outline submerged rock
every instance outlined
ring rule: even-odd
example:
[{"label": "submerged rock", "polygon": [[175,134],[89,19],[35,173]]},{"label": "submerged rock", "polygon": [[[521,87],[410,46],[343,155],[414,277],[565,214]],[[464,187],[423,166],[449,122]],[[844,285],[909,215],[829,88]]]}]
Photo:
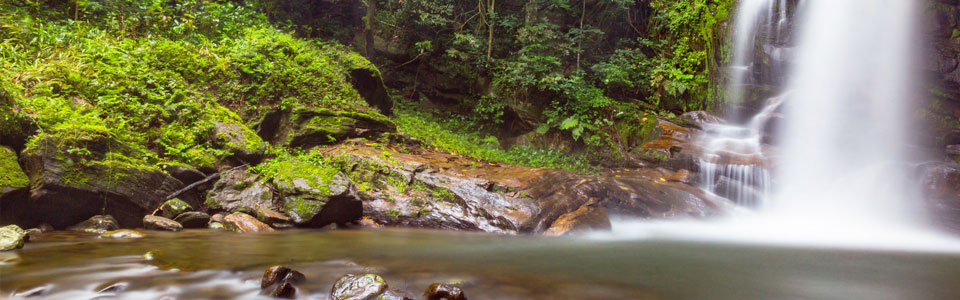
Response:
[{"label": "submerged rock", "polygon": [[224,227],[229,230],[242,233],[271,232],[275,230],[273,228],[251,216],[244,213],[234,213],[224,217]]},{"label": "submerged rock", "polygon": [[207,226],[211,219],[209,215],[203,212],[191,211],[179,214],[174,220],[179,223],[185,228],[203,228]]},{"label": "submerged rock", "polygon": [[101,238],[128,239],[133,239],[145,237],[145,235],[138,231],[126,229],[119,229],[121,230],[116,230],[104,233],[98,236]]},{"label": "submerged rock", "polygon": [[79,231],[95,233],[99,234],[118,229],[119,228],[118,223],[111,215],[96,215],[82,222],[69,227],[68,230],[75,231]]},{"label": "submerged rock", "polygon": [[352,274],[348,274],[339,278],[333,286],[331,293],[331,299],[336,300],[369,300],[382,293],[386,290],[387,284],[380,275],[372,274],[356,275]]},{"label": "submerged rock", "polygon": [[177,198],[175,198],[164,202],[161,206],[162,216],[169,219],[173,219],[182,213],[194,209],[190,205],[183,201]]},{"label": "submerged rock", "polygon": [[467,298],[461,289],[458,287],[441,283],[434,283],[429,286],[426,290],[424,294],[427,300],[467,300]]},{"label": "submerged rock", "polygon": [[0,227],[0,251],[7,251],[22,248],[26,239],[28,233],[17,225],[8,225],[6,226]]},{"label": "submerged rock", "polygon": [[163,230],[177,232],[182,230],[183,226],[179,223],[170,219],[159,216],[147,215],[143,217],[143,224],[144,228],[148,229],[157,230]]}]

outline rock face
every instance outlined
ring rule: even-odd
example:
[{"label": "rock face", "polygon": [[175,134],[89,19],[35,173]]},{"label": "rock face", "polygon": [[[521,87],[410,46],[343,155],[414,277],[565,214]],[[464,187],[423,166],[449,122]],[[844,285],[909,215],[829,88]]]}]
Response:
[{"label": "rock face", "polygon": [[224,227],[229,230],[241,233],[272,232],[274,229],[251,216],[243,213],[234,213],[224,217]]},{"label": "rock face", "polygon": [[605,208],[598,205],[596,200],[592,199],[575,211],[561,215],[557,220],[553,222],[551,226],[544,234],[557,236],[592,230],[611,230],[611,224],[606,212]]},{"label": "rock face", "polygon": [[75,231],[79,231],[97,233],[103,233],[118,229],[119,227],[117,220],[110,215],[96,215],[84,221],[69,227],[68,230]]},{"label": "rock face", "polygon": [[190,212],[185,212],[178,215],[174,220],[179,223],[185,228],[203,228],[207,226],[211,218],[208,214],[201,212],[192,211]]},{"label": "rock face", "polygon": [[143,225],[146,229],[170,231],[177,232],[182,230],[183,226],[179,223],[170,219],[159,216],[147,215],[143,217]]},{"label": "rock face", "polygon": [[23,150],[20,160],[32,182],[29,199],[19,216],[23,224],[45,222],[57,227],[65,227],[103,211],[115,217],[121,226],[128,227],[139,226],[142,217],[160,205],[166,196],[183,186],[181,182],[168,175],[158,168],[137,160],[146,156],[144,150],[123,142],[103,128],[77,126],[39,135]]},{"label": "rock face", "polygon": [[283,145],[306,148],[319,145],[326,145],[352,138],[374,138],[383,133],[396,132],[396,127],[391,120],[381,115],[352,112],[337,112],[326,109],[297,108],[290,112],[276,111],[265,114],[256,126],[261,137],[276,145]]},{"label": "rock face", "polygon": [[17,161],[17,153],[11,148],[4,146],[0,146],[0,196],[19,189],[27,188],[29,185],[29,180]]},{"label": "rock face", "polygon": [[16,225],[8,225],[0,228],[0,251],[7,251],[22,248],[25,241],[25,237],[27,237],[27,232],[18,226]]},{"label": "rock face", "polygon": [[335,283],[331,292],[331,299],[336,300],[362,300],[375,299],[376,296],[384,292],[387,287],[387,283],[379,275],[373,274],[357,275],[350,274],[340,277]]},{"label": "rock face", "polygon": [[257,176],[249,173],[241,169],[232,169],[227,171],[222,172],[220,178],[208,193],[205,205],[210,208],[232,212],[242,212],[250,214],[256,214],[258,207],[277,208],[273,202],[273,193],[267,184],[257,180]]},{"label": "rock face", "polygon": [[930,162],[918,166],[916,171],[920,184],[923,195],[927,200],[927,207],[932,213],[935,222],[940,226],[949,230],[960,233],[960,165],[955,163],[941,162]]}]

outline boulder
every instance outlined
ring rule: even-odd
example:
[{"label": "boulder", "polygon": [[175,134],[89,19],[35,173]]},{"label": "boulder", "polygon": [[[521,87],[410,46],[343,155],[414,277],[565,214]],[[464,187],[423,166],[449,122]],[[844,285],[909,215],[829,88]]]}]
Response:
[{"label": "boulder", "polygon": [[84,221],[69,227],[68,230],[75,231],[81,231],[101,234],[110,231],[118,229],[119,227],[117,220],[110,215],[96,215]]},{"label": "boulder", "polygon": [[356,275],[352,274],[348,274],[339,278],[333,286],[331,293],[331,299],[336,300],[371,300],[386,290],[387,284],[379,275],[373,274]]},{"label": "boulder", "polygon": [[191,211],[179,214],[174,220],[179,223],[185,228],[203,228],[207,226],[211,218],[208,214],[201,212]]},{"label": "boulder", "polygon": [[17,160],[17,153],[11,148],[4,146],[0,146],[0,197],[15,190],[22,189],[29,187],[29,180],[27,176],[21,168]]},{"label": "boulder", "polygon": [[103,212],[114,216],[121,226],[128,227],[139,226],[143,215],[148,214],[162,203],[169,194],[183,187],[182,183],[155,166],[148,163],[142,159],[149,156],[141,146],[125,142],[105,128],[91,125],[77,125],[51,129],[35,137],[22,152],[20,160],[32,182],[29,199],[20,217],[35,222],[45,222],[57,227],[65,227],[81,221],[88,216]]},{"label": "boulder", "polygon": [[145,237],[145,234],[138,231],[126,229],[116,230],[107,232],[99,235],[100,238],[123,239],[133,239]]},{"label": "boulder", "polygon": [[17,225],[8,225],[6,226],[0,227],[0,251],[7,251],[22,248],[26,239],[28,233]]},{"label": "boulder", "polygon": [[[332,223],[343,224],[361,219],[362,213],[362,205],[355,186],[342,174],[335,167],[328,165],[317,165],[292,159],[273,163],[277,164],[278,173],[270,179],[283,200],[283,210],[297,226],[322,227]],[[270,217],[265,210],[264,217]]]},{"label": "boulder", "polygon": [[385,292],[376,298],[379,300],[414,300],[419,298],[414,296],[406,292],[393,289],[389,289]]},{"label": "boulder", "polygon": [[179,223],[173,220],[159,216],[147,215],[143,217],[143,224],[144,228],[154,230],[161,230],[177,232],[182,230],[183,226]]},{"label": "boulder", "polygon": [[258,180],[257,176],[241,169],[231,169],[221,173],[221,177],[214,185],[212,189],[208,192],[205,206],[212,209],[233,212],[243,212],[249,214],[256,214],[258,208],[263,207],[271,209],[276,209],[273,203],[273,192],[267,184]]},{"label": "boulder", "polygon": [[224,217],[224,227],[229,230],[236,232],[243,233],[270,232],[274,231],[273,228],[251,216],[244,213],[234,213]]},{"label": "boulder", "polygon": [[261,294],[272,297],[293,299],[296,295],[296,289],[294,285],[299,283],[305,280],[305,276],[298,271],[279,265],[268,268],[265,272],[261,280]]},{"label": "boulder", "polygon": [[598,205],[596,200],[594,199],[589,201],[576,210],[562,215],[543,233],[546,235],[551,235],[556,236],[594,230],[611,230],[611,223],[606,212],[605,208]]},{"label": "boulder", "polygon": [[463,292],[459,287],[441,283],[433,283],[425,290],[424,297],[428,300],[467,300],[467,298]]},{"label": "boulder", "polygon": [[190,205],[179,199],[175,198],[162,203],[161,208],[162,216],[169,219],[173,219],[182,213],[193,209]]},{"label": "boulder", "polygon": [[689,122],[701,127],[706,123],[722,124],[726,122],[720,118],[709,113],[705,111],[691,111],[683,114],[681,116],[682,119]]},{"label": "boulder", "polygon": [[284,145],[293,147],[308,148],[315,146],[332,144],[352,138],[375,138],[384,133],[396,132],[396,125],[388,118],[380,114],[374,113],[348,112],[338,112],[327,109],[301,108],[290,111],[280,111],[268,112],[255,126],[262,137],[275,145]]}]

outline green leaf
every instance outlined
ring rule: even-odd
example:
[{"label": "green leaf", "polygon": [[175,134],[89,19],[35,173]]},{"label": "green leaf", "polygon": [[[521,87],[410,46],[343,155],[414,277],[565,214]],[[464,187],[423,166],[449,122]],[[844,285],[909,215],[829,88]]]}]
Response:
[{"label": "green leaf", "polygon": [[578,125],[579,121],[573,116],[571,116],[562,121],[561,126],[560,124],[560,129],[564,130],[568,130]]}]

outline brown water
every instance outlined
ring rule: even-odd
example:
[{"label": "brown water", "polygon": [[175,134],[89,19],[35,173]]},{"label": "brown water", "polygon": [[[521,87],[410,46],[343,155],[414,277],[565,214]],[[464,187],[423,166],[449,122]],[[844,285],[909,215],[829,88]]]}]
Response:
[{"label": "brown water", "polygon": [[[337,231],[295,230],[264,234],[239,234],[202,230],[177,233],[147,232],[148,237],[135,240],[104,240],[76,233],[51,233],[40,236],[21,250],[4,253],[0,260],[17,262],[0,265],[0,297],[13,297],[14,293],[45,287],[44,299],[157,299],[167,295],[181,299],[255,299],[259,290],[259,279],[264,269],[273,264],[284,264],[304,272],[308,280],[300,286],[300,299],[327,299],[331,285],[344,273],[371,272],[381,274],[392,287],[418,294],[433,282],[460,282],[470,299],[909,299],[960,299],[960,254],[886,252],[731,245],[650,240],[608,241],[511,236],[415,230]],[[152,260],[142,257],[147,252],[154,254]],[[97,293],[112,285],[114,289]]]}]

